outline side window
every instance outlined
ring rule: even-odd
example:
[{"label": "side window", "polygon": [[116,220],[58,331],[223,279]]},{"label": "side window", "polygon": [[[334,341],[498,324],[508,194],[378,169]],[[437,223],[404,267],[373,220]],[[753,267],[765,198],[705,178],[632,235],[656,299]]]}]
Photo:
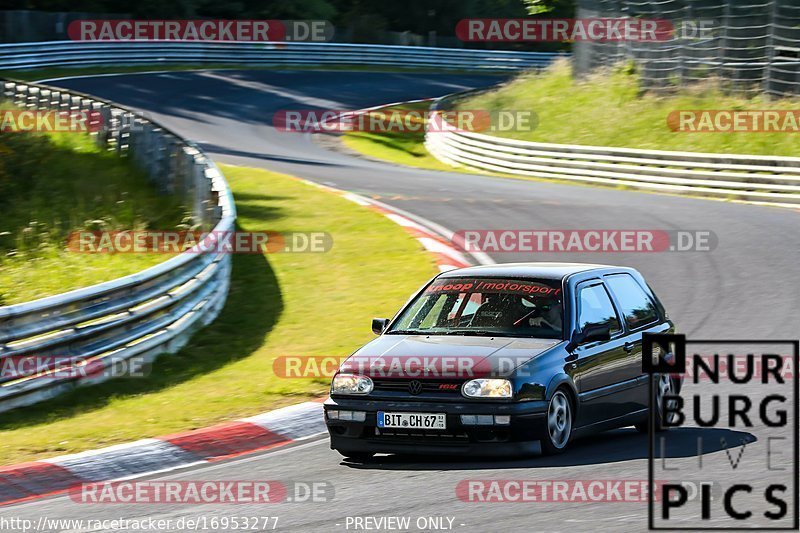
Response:
[{"label": "side window", "polygon": [[619,303],[621,312],[627,325],[632,329],[638,328],[657,321],[659,316],[654,303],[632,276],[628,274],[617,274],[605,277],[605,281]]},{"label": "side window", "polygon": [[579,289],[578,304],[578,326],[580,330],[584,329],[586,325],[605,324],[609,325],[612,335],[621,330],[620,322],[609,296],[602,284],[586,286]]}]

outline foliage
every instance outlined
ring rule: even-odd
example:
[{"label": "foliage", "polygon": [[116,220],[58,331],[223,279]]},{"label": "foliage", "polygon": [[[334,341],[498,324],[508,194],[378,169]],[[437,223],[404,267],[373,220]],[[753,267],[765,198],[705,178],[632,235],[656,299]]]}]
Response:
[{"label": "foliage", "polygon": [[174,229],[184,222],[184,209],[177,198],[159,193],[130,161],[99,149],[88,135],[72,133],[51,134],[0,133],[0,225],[0,305],[19,303],[112,279],[141,270],[167,259],[165,254],[78,254],[68,251],[66,245],[70,232],[84,230]]},{"label": "foliage", "polygon": [[574,16],[575,10],[575,0],[522,0],[526,10],[529,15],[542,15],[546,14],[552,17],[559,17],[568,18]]},{"label": "foliage", "polygon": [[[360,26],[361,30],[371,23],[391,31],[408,31],[421,34],[434,30],[443,35],[453,35],[456,23],[463,18],[512,18],[525,16],[525,8],[521,0],[406,0],[402,2],[377,2],[369,0],[245,0],[179,0],[172,2],[164,2],[160,0],[9,0],[5,9],[30,9],[34,10],[112,13],[124,13],[133,17],[150,19],[207,17],[233,19],[261,18],[266,19],[322,19],[332,21],[337,27]],[[566,0],[555,0],[556,4]]]}]

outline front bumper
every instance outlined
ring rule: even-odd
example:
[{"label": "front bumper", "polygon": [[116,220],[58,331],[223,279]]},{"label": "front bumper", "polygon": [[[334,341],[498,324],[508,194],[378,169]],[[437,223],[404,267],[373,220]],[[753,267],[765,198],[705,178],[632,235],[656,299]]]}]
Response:
[{"label": "front bumper", "polygon": [[[405,401],[337,397],[328,399],[324,404],[326,424],[331,438],[331,448],[345,455],[359,453],[432,454],[487,456],[525,455],[540,452],[539,441],[546,430],[546,419],[547,402],[541,401],[505,403],[495,402],[465,402]],[[447,429],[443,430],[377,428],[377,411],[398,412],[445,413]],[[510,425],[463,425],[459,415],[482,415],[510,415]],[[327,413],[330,409],[343,410],[366,411],[366,419],[362,422],[329,420]]]}]

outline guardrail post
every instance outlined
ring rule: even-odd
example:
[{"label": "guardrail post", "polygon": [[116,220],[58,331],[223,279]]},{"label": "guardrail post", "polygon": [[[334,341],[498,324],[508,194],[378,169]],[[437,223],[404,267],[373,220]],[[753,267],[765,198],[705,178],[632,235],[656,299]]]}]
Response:
[{"label": "guardrail post", "polygon": [[25,107],[26,101],[27,86],[15,84],[14,91],[12,99],[14,105],[20,107]]},{"label": "guardrail post", "polygon": [[135,126],[136,118],[134,114],[127,111],[122,111],[118,116],[119,123],[117,129],[117,154],[122,155],[129,156],[130,154],[132,138],[132,130]]},{"label": "guardrail post", "polygon": [[205,173],[205,169],[203,165],[198,162],[199,156],[193,154],[191,172],[194,194],[194,200],[193,213],[196,218],[196,224],[201,228],[205,228],[207,219],[205,207],[207,200],[207,193]]},{"label": "guardrail post", "polygon": [[108,145],[108,133],[106,129],[107,120],[109,115],[106,112],[108,107],[100,102],[93,102],[88,111],[95,120],[99,114],[101,122],[98,130],[92,133],[95,137],[96,144],[102,149],[107,149]]},{"label": "guardrail post", "polygon": [[61,92],[59,102],[59,109],[69,111],[71,101],[72,97],[69,93]]},{"label": "guardrail post", "polygon": [[3,99],[13,100],[14,88],[15,84],[12,82],[3,82]]}]

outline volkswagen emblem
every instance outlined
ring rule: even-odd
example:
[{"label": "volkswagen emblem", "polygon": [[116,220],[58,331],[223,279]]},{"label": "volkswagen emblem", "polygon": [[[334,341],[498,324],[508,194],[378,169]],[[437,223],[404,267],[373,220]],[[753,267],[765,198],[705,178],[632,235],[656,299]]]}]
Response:
[{"label": "volkswagen emblem", "polygon": [[413,380],[409,383],[408,387],[409,393],[413,395],[417,395],[421,393],[423,389],[423,387],[422,383],[418,380]]}]

